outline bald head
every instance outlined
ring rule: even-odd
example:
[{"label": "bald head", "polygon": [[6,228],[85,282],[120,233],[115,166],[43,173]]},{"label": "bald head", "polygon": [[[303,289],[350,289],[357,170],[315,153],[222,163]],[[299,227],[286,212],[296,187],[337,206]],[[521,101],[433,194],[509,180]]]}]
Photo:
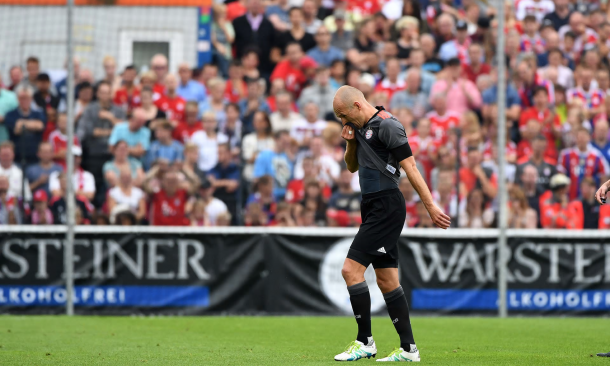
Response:
[{"label": "bald head", "polygon": [[356,127],[360,128],[376,113],[376,109],[367,102],[362,92],[359,90],[353,87],[345,85],[338,89],[333,100],[333,107],[335,114],[341,121],[344,124],[351,121]]},{"label": "bald head", "polygon": [[351,86],[345,85],[340,87],[336,93],[333,102],[333,107],[335,110],[338,105],[341,108],[351,108],[354,102],[366,102],[364,95],[361,91]]}]

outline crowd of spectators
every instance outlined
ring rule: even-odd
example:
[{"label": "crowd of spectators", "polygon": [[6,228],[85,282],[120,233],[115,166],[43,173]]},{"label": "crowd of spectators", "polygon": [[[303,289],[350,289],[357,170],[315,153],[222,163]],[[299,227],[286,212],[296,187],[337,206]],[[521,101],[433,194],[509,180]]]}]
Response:
[{"label": "crowd of spectators", "polygon": [[[172,71],[165,55],[155,55],[145,69],[129,66],[119,71],[112,56],[103,58],[104,77],[99,81],[76,61],[74,176],[66,178],[67,80],[54,84],[43,70],[44,61],[32,56],[24,64],[12,67],[0,91],[0,224],[62,224],[66,222],[66,179],[72,179],[76,195],[76,221],[80,224],[230,226],[358,226],[361,221],[358,176],[345,169],[340,124],[333,114],[332,99],[338,87],[346,84],[360,89],[371,104],[384,106],[404,125],[414,155],[438,205],[453,218],[454,227],[484,228],[497,226],[498,198],[498,60],[504,58],[507,66],[506,113],[508,141],[506,151],[510,228],[610,228],[610,208],[596,205],[593,196],[597,186],[610,176],[609,99],[610,23],[606,20],[610,7],[601,1],[541,0],[505,1],[505,29],[498,29],[497,9],[484,0],[274,0],[242,0],[214,4],[212,30],[213,62],[199,67],[182,63]],[[429,227],[433,225],[404,173],[399,186],[407,205],[406,227]],[[504,55],[495,52],[499,32],[506,35]]]}]

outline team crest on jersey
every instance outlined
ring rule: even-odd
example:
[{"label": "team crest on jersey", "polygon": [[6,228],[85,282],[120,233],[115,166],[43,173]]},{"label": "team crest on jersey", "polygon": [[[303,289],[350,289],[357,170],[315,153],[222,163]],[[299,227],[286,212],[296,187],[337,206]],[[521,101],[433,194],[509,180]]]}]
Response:
[{"label": "team crest on jersey", "polygon": [[370,129],[366,131],[365,135],[366,139],[370,139],[373,135],[373,131],[374,130]]}]

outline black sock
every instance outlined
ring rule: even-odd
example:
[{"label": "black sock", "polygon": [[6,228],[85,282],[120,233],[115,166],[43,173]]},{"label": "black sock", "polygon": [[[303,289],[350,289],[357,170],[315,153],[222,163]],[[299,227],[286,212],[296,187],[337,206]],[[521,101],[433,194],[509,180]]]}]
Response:
[{"label": "black sock", "polygon": [[350,295],[350,300],[356,321],[358,325],[358,334],[356,339],[364,344],[368,344],[368,337],[372,337],[371,328],[371,303],[369,289],[365,281],[348,287],[347,288]]},{"label": "black sock", "polygon": [[406,352],[410,352],[410,345],[415,343],[411,326],[408,306],[404,292],[401,286],[392,291],[383,295],[386,302],[388,312],[391,319],[400,338],[401,346]]}]

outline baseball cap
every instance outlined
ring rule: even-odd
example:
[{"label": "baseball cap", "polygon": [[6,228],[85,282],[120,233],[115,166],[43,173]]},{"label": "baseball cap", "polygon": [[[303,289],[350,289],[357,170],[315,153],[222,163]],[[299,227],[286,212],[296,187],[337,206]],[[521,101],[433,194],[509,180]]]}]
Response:
[{"label": "baseball cap", "polygon": [[74,145],[72,149],[72,152],[74,156],[82,156],[82,148],[78,146]]},{"label": "baseball cap", "polygon": [[458,20],[456,24],[456,29],[459,30],[467,30],[468,26],[468,24],[463,20]]},{"label": "baseball cap", "polygon": [[300,67],[304,69],[310,68],[314,68],[314,70],[318,66],[315,60],[310,57],[306,56],[302,58],[300,62]]},{"label": "baseball cap", "polygon": [[559,188],[570,185],[570,179],[565,175],[560,173],[558,174],[553,175],[550,181],[550,188],[553,189]]},{"label": "baseball cap", "polygon": [[34,202],[46,202],[48,201],[48,197],[47,193],[43,190],[39,190],[35,192],[33,199]]}]

